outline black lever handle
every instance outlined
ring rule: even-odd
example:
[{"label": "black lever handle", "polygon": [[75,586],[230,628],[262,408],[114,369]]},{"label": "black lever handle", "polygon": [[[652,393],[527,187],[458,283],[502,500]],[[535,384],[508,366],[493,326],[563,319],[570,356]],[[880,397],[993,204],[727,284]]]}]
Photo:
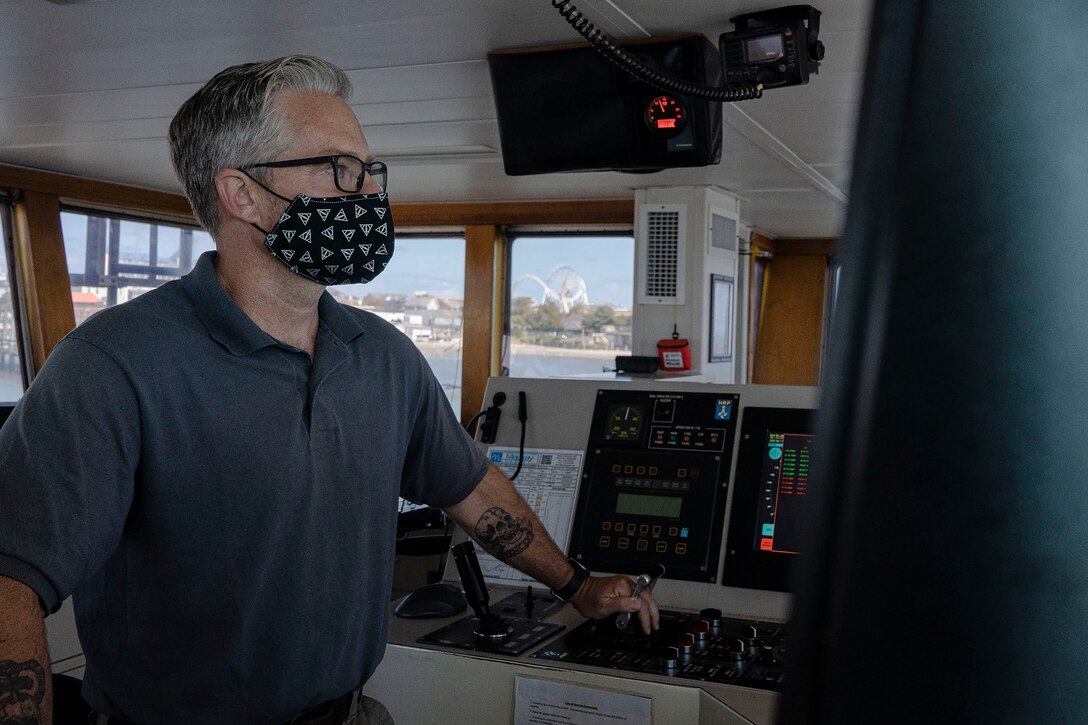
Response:
[{"label": "black lever handle", "polygon": [[490,613],[489,596],[472,540],[467,540],[451,548],[462,584],[466,599],[478,617],[482,619]]}]

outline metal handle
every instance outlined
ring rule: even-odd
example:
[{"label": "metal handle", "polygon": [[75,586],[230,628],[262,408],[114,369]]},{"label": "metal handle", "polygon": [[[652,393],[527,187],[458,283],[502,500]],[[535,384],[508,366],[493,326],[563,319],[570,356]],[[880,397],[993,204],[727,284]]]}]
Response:
[{"label": "metal handle", "polygon": [[[646,574],[640,574],[635,581],[635,587],[632,597],[638,598],[643,590],[647,590],[652,591],[657,582],[665,572],[665,567],[659,564],[657,570],[652,578]],[[631,612],[622,612],[616,618],[615,625],[617,629],[624,630],[628,626],[631,616]]]}]

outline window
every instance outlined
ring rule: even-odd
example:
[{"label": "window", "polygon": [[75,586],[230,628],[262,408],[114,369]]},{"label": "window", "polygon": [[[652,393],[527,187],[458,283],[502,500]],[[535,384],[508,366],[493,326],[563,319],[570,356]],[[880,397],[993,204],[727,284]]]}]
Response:
[{"label": "window", "polygon": [[0,202],[0,403],[9,403],[17,401],[23,395],[23,377],[20,352],[20,327],[19,310],[16,302],[13,282],[14,276],[13,249],[10,234],[10,209],[7,204]]},{"label": "window", "polygon": [[[464,288],[464,238],[397,236],[393,264],[371,283],[328,287],[333,297],[346,304],[364,309],[383,317],[411,338],[424,354],[445,391],[455,411],[459,416],[461,380],[461,329]],[[77,325],[99,310],[125,301],[189,272],[202,252],[214,249],[214,243],[208,233],[190,228],[66,211],[61,216],[76,321]]]},{"label": "window", "polygon": [[512,377],[535,377],[590,374],[613,369],[616,355],[630,355],[634,280],[634,240],[632,236],[578,235],[524,235],[513,238],[511,249],[511,283],[508,344],[503,361]]},{"label": "window", "polygon": [[398,234],[392,262],[383,273],[367,284],[337,286],[328,288],[331,294],[341,302],[368,310],[390,322],[410,338],[423,353],[444,389],[456,415],[460,418],[460,396],[462,373],[462,318],[464,298],[465,243],[462,237],[409,236]]},{"label": "window", "polygon": [[75,316],[77,325],[99,310],[134,298],[190,271],[201,253],[215,248],[208,233],[189,227],[95,215],[72,211],[61,211],[61,221]]}]

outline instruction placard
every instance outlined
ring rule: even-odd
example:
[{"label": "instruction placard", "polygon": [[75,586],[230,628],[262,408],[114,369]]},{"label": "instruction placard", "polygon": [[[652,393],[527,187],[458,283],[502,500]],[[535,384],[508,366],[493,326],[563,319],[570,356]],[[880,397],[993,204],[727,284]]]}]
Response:
[{"label": "instruction placard", "polygon": [[652,698],[520,676],[516,678],[515,707],[515,725],[651,725],[651,712]]}]

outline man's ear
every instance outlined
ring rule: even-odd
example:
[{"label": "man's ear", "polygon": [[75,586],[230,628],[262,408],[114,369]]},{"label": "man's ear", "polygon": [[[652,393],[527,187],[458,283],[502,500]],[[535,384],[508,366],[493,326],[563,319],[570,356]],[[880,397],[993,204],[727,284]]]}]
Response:
[{"label": "man's ear", "polygon": [[229,215],[246,223],[261,223],[260,209],[253,193],[257,185],[251,178],[237,169],[226,168],[219,171],[215,177],[215,184],[219,201],[224,212]]}]

